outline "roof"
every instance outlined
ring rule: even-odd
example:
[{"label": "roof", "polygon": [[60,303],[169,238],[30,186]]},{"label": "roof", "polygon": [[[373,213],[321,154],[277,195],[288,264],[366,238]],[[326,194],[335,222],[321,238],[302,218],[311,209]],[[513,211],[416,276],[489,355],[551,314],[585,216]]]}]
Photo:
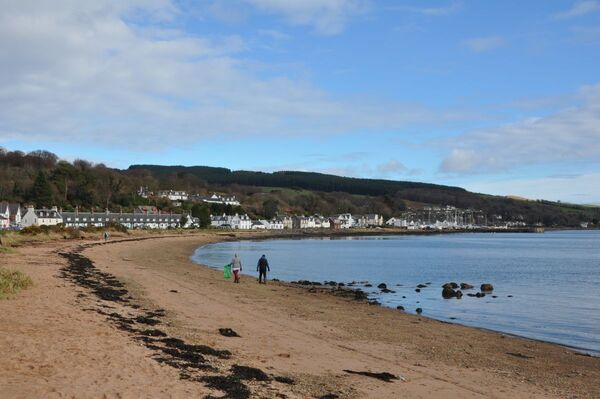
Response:
[{"label": "roof", "polygon": [[20,204],[16,203],[9,203],[9,211],[11,215],[11,216],[21,212],[22,208],[21,208]]},{"label": "roof", "polygon": [[35,209],[34,211],[35,215],[39,218],[47,218],[58,219],[62,219],[62,218],[61,214],[57,211],[52,209]]}]

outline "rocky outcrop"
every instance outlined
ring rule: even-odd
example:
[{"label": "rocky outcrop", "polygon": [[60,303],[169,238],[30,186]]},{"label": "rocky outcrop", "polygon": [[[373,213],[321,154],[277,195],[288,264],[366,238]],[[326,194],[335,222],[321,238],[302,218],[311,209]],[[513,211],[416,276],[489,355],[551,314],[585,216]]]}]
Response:
[{"label": "rocky outcrop", "polygon": [[473,285],[466,283],[465,284],[464,282],[460,284],[460,288],[463,290],[469,289],[473,289],[474,287]]}]

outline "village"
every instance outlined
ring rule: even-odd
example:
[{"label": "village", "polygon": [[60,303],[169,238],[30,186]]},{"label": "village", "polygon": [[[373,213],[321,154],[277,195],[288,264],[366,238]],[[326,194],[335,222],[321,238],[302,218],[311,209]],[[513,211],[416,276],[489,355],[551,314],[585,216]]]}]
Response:
[{"label": "village", "polygon": [[[467,229],[471,230],[495,228],[500,229],[526,227],[525,221],[503,221],[501,216],[489,217],[481,211],[444,206],[408,210],[386,220],[379,214],[354,215],[350,213],[344,213],[328,216],[318,215],[297,215],[279,214],[270,219],[253,219],[244,213],[210,215],[210,228],[245,230],[347,229],[358,228],[381,228],[385,227],[412,230],[438,230]],[[32,226],[53,226],[60,225],[71,228],[104,227],[115,225],[120,225],[128,229],[155,229],[200,228],[199,219],[188,213],[180,213],[164,212],[156,206],[147,205],[137,206],[132,212],[94,211],[80,211],[77,207],[70,211],[64,211],[56,206],[48,208],[36,208],[32,205],[24,205],[2,201],[0,205],[0,230],[18,230]],[[175,206],[179,206],[185,201],[236,206],[241,205],[234,195],[226,196],[214,193],[208,197],[175,190],[161,190],[156,193],[157,197],[168,199]],[[146,199],[156,196],[145,188],[140,188],[138,195]]]}]

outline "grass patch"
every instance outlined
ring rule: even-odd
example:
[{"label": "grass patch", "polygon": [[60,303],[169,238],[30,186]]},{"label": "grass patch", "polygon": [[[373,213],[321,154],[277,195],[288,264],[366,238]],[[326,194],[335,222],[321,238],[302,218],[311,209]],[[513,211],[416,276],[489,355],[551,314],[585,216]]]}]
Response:
[{"label": "grass patch", "polygon": [[0,299],[4,299],[12,296],[16,294],[21,290],[30,287],[33,283],[30,277],[18,271],[2,268],[0,268]]}]

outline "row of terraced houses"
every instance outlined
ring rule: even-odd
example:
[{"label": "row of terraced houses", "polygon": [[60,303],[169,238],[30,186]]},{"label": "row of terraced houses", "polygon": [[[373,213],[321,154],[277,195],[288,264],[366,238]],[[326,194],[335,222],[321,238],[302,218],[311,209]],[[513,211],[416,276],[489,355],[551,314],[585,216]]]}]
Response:
[{"label": "row of terraced houses", "polygon": [[198,222],[189,215],[178,214],[162,212],[153,206],[141,206],[129,213],[105,211],[97,212],[64,211],[56,207],[46,208],[23,207],[19,204],[4,202],[0,202],[0,229],[12,229],[16,230],[31,226],[52,226],[61,224],[67,227],[79,228],[92,227],[103,227],[113,224],[119,224],[129,229],[163,229],[183,227],[192,227]]},{"label": "row of terraced houses", "polygon": [[383,216],[376,214],[361,215],[359,216],[348,213],[327,217],[320,215],[302,216],[279,215],[269,220],[263,219],[257,220],[253,220],[247,215],[211,215],[211,226],[218,228],[225,228],[246,230],[259,229],[273,230],[290,229],[332,229],[365,228],[378,227],[383,226]]}]

